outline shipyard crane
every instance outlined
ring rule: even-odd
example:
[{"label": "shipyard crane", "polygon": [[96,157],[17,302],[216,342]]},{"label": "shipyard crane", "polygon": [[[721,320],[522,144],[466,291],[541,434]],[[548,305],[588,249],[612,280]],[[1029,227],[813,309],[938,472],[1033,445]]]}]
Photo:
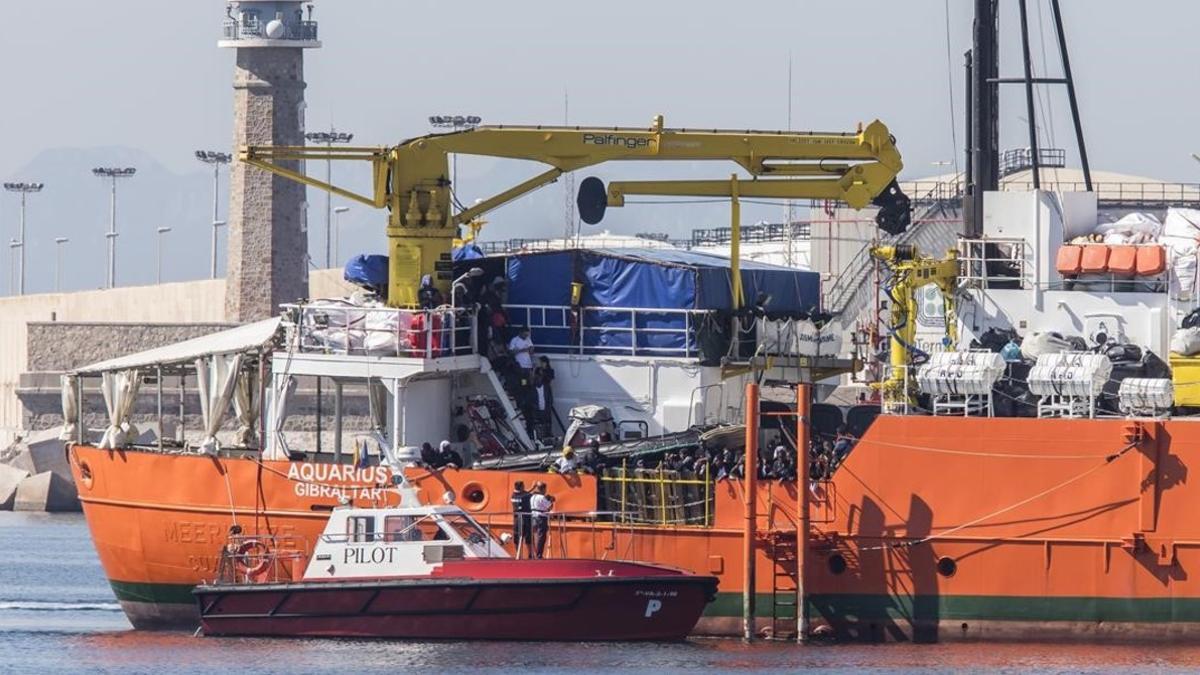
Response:
[{"label": "shipyard crane", "polygon": [[[431,274],[443,288],[451,279],[451,245],[460,228],[487,212],[555,180],[564,173],[614,160],[723,160],[733,162],[751,175],[751,179],[687,180],[612,182],[606,187],[595,177],[582,181],[578,197],[581,218],[590,225],[600,221],[606,208],[622,206],[627,195],[730,197],[736,227],[738,198],[808,199],[839,200],[858,210],[872,204],[881,207],[876,221],[887,233],[901,233],[910,222],[909,201],[895,182],[903,162],[886,125],[876,120],[852,133],[840,133],[666,128],[659,114],[650,128],[515,126],[482,126],[467,130],[417,137],[391,147],[250,146],[240,149],[239,159],[250,165],[369,206],[388,209],[389,306],[415,307],[420,277]],[[451,183],[448,158],[451,153],[537,161],[552,167],[468,208],[458,203]],[[307,160],[341,160],[369,162],[372,166],[372,187],[367,195],[304,175],[299,164]],[[741,300],[735,236],[733,280],[735,303]]]},{"label": "shipyard crane", "polygon": [[914,357],[925,354],[916,344],[918,304],[923,287],[935,284],[941,294],[945,309],[945,340],[948,347],[957,342],[957,321],[955,313],[955,298],[959,269],[957,251],[949,249],[945,257],[938,259],[923,257],[913,245],[887,245],[871,247],[870,256],[884,265],[891,274],[885,285],[885,292],[890,302],[888,327],[890,346],[889,357],[890,375],[876,386],[882,391],[884,402],[914,402],[915,378],[909,376],[908,372]]}]

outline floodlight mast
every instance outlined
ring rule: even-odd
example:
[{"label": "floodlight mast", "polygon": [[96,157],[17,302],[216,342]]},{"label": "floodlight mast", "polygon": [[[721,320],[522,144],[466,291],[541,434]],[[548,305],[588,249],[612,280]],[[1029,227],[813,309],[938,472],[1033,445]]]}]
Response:
[{"label": "floodlight mast", "polygon": [[232,159],[232,154],[217,151],[198,150],[194,153],[198,160],[213,167],[213,202],[210,262],[210,279],[217,279],[218,239],[218,228],[226,223],[219,218],[219,180],[221,166],[230,163]]},{"label": "floodlight mast", "polygon": [[[434,128],[447,129],[456,132],[470,130],[479,126],[482,122],[481,116],[475,115],[430,115],[429,122]],[[457,186],[457,152],[451,155],[451,192],[456,194]]]},{"label": "floodlight mast", "polygon": [[[334,144],[348,144],[353,138],[353,134],[339,131],[331,125],[329,131],[313,132],[306,133],[305,137],[310,143],[323,144],[331,151]],[[332,267],[331,239],[332,227],[332,193],[326,192],[325,252],[325,268]],[[331,159],[326,159],[326,183],[332,183],[331,171],[332,163]]]},{"label": "floodlight mast", "polygon": [[110,180],[111,184],[110,213],[110,223],[109,230],[106,235],[108,246],[108,266],[106,288],[115,288],[116,262],[116,239],[118,235],[116,227],[117,199],[117,180],[131,177],[138,171],[133,167],[98,167],[91,170],[96,177]]},{"label": "floodlight mast", "polygon": [[18,241],[19,255],[17,263],[17,277],[16,290],[18,295],[23,295],[25,291],[25,258],[26,200],[28,194],[40,192],[44,187],[44,183],[18,182],[7,182],[2,185],[8,191],[20,194],[20,215]]}]

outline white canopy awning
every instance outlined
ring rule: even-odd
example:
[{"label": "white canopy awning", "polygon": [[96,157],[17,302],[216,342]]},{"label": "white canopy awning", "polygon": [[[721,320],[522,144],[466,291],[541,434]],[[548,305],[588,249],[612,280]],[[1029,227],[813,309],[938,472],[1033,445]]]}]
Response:
[{"label": "white canopy awning", "polygon": [[270,343],[279,329],[281,318],[275,317],[228,330],[117,358],[104,361],[75,369],[76,374],[99,374],[105,372],[173,365],[192,365],[197,358],[217,354],[231,354],[257,351]]}]

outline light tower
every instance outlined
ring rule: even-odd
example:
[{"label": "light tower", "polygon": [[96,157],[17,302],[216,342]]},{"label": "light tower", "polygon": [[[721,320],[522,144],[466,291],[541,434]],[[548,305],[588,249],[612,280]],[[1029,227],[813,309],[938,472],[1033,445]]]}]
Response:
[{"label": "light tower", "polygon": [[97,167],[92,170],[96,177],[111,180],[110,215],[110,222],[109,229],[106,234],[108,254],[108,266],[106,288],[115,288],[116,250],[116,240],[118,236],[116,221],[116,202],[117,197],[116,186],[119,179],[132,177],[136,172],[136,168],[128,167]]},{"label": "light tower", "polygon": [[[442,129],[448,129],[452,132],[459,132],[474,129],[482,123],[482,117],[475,115],[432,115],[428,117],[431,127]],[[451,183],[451,190],[456,194],[457,187],[456,183],[457,177],[457,170],[456,166],[457,154],[453,154],[452,158]]]},{"label": "light tower", "polygon": [[40,192],[44,187],[44,183],[7,182],[3,184],[6,191],[20,193],[20,215],[18,239],[19,256],[17,264],[17,295],[23,295],[25,291],[25,240],[26,218],[26,199],[28,194]]},{"label": "light tower", "polygon": [[[338,131],[331,125],[329,132],[310,132],[305,134],[305,138],[312,143],[325,145],[330,150],[335,143],[348,143],[354,138],[352,133]],[[325,233],[325,268],[331,267],[332,196],[332,192],[326,192],[325,196],[326,206]],[[332,159],[326,159],[326,172],[325,183],[332,185]]]},{"label": "light tower", "polygon": [[196,150],[195,155],[198,160],[213,167],[213,206],[212,221],[210,278],[215,279],[217,275],[217,267],[218,231],[219,227],[225,224],[219,217],[219,180],[221,166],[229,163],[232,159],[231,154],[217,151]]},{"label": "light tower", "polygon": [[[321,47],[312,15],[313,3],[290,0],[228,0],[221,48],[235,48],[233,148],[238,149],[248,145],[300,146],[304,144],[304,88],[303,49]],[[304,186],[235,161],[230,172],[226,290],[226,317],[232,321],[253,321],[275,315],[279,304],[307,297],[307,238],[303,213]],[[283,164],[299,171],[298,161]]]}]

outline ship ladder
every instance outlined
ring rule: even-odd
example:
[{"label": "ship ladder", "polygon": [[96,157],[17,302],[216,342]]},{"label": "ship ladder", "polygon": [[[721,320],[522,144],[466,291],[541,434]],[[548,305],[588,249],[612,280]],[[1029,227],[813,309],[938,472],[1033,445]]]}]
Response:
[{"label": "ship ladder", "polygon": [[798,606],[797,559],[796,539],[793,533],[777,532],[770,538],[770,546],[772,563],[771,626],[768,637],[772,639],[787,640],[795,639],[798,625]]}]

